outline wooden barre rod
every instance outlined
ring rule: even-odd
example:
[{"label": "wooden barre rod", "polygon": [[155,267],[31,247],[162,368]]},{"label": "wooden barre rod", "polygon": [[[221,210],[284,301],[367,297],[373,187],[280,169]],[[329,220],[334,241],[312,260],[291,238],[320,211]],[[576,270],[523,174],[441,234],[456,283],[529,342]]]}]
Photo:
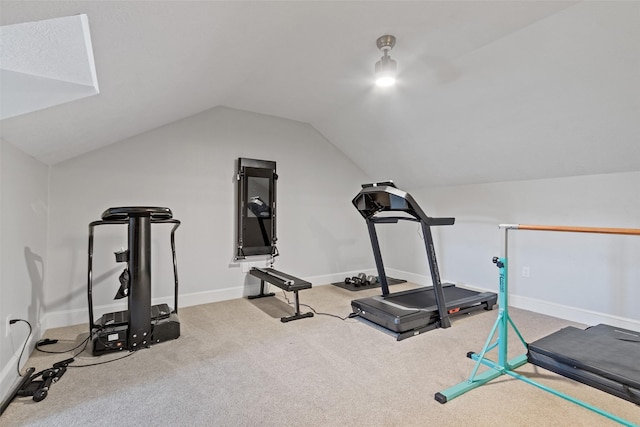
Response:
[{"label": "wooden barre rod", "polygon": [[523,230],[553,231],[564,232],[577,232],[586,233],[609,234],[634,235],[640,235],[640,229],[622,228],[610,228],[588,227],[566,226],[557,226],[535,225],[518,224],[514,226],[502,227],[505,228],[511,228]]}]

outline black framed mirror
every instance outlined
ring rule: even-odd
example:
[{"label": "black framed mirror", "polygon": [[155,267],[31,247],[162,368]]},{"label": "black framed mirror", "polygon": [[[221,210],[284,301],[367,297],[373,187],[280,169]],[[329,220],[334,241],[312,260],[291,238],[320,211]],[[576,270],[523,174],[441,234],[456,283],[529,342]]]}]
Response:
[{"label": "black framed mirror", "polygon": [[236,259],[243,259],[249,256],[262,255],[277,256],[276,238],[276,162],[244,158],[239,158],[237,165],[238,200],[237,207],[237,226]]}]

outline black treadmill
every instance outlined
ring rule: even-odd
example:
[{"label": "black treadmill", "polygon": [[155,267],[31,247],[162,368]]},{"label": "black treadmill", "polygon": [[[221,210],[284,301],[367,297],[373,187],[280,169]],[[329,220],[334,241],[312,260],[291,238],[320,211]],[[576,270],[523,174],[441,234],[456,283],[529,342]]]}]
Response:
[{"label": "black treadmill", "polygon": [[[450,317],[482,309],[492,310],[497,301],[497,294],[492,292],[479,292],[457,287],[453,284],[441,283],[430,226],[453,225],[456,218],[431,218],[424,213],[411,195],[397,188],[391,181],[377,183],[365,184],[352,202],[366,221],[383,295],[353,300],[351,304],[353,312],[363,318],[396,333],[399,341],[439,327],[446,328],[451,326]],[[375,225],[396,223],[401,220],[413,221],[421,224],[433,286],[414,289],[390,294],[376,232]],[[400,215],[388,214],[394,211]]]}]

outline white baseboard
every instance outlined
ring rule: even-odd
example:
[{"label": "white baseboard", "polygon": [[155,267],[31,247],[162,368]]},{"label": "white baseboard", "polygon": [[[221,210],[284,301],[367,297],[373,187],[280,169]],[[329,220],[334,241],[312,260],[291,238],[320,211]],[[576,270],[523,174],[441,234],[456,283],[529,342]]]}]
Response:
[{"label": "white baseboard", "polygon": [[48,329],[68,326],[86,323],[88,328],[88,312],[86,308],[81,309],[64,310],[46,313],[43,317],[42,323],[45,331]]},{"label": "white baseboard", "polygon": [[[618,327],[637,331],[640,330],[640,321],[613,315],[555,303],[517,295],[509,293],[509,304],[513,307],[563,319],[573,322],[580,323],[589,326],[602,323]],[[387,274],[395,278],[402,279],[421,285],[431,286],[432,282],[430,277],[393,269],[387,269]],[[442,279],[443,283],[453,283],[463,287],[475,290],[487,292],[495,292],[495,290],[477,287]]]},{"label": "white baseboard", "polygon": [[[510,293],[509,298],[511,306],[587,325],[593,325],[603,323],[627,329],[640,330],[640,321],[617,316],[554,303],[516,295]],[[179,304],[180,308],[246,297],[247,295],[259,293],[259,284],[248,284],[240,286],[188,294],[179,295]],[[44,327],[42,331],[51,328],[88,323],[88,314],[86,309],[77,309],[49,313],[45,315],[42,323]],[[301,279],[311,282],[315,287],[343,281],[345,277],[357,276],[360,272],[369,275],[377,275],[376,269],[369,269],[306,277]],[[405,280],[419,285],[430,286],[432,282],[430,276],[421,275],[400,270],[388,268],[386,273],[392,277]],[[154,299],[153,304],[166,303],[173,306],[173,297]],[[456,283],[460,286],[480,291],[494,291],[494,290]],[[96,311],[109,312],[111,307],[117,305],[107,305],[96,307]],[[442,282],[457,283],[443,278]]]},{"label": "white baseboard", "polygon": [[[402,279],[415,284],[426,286],[431,286],[432,282],[431,277],[394,269],[390,268],[385,268],[388,277],[389,276],[398,279]],[[441,279],[442,282],[447,282],[445,279]]]},{"label": "white baseboard", "polygon": [[531,311],[542,314],[555,317],[590,326],[596,325],[601,323],[617,327],[638,331],[640,330],[640,321],[621,317],[605,313],[597,312],[580,308],[572,307],[559,304],[511,294],[509,297],[510,306]]},{"label": "white baseboard", "polygon": [[[240,286],[214,290],[181,295],[179,297],[179,307],[181,308],[223,301],[245,297],[252,294],[257,294],[259,291],[259,284],[250,284]],[[162,302],[166,302],[170,305],[174,304],[172,299],[170,304],[168,300]]]},{"label": "white baseboard", "polygon": [[[259,291],[259,284],[250,284],[231,288],[227,288],[188,294],[181,294],[178,298],[178,304],[179,308],[192,306],[240,298]],[[65,310],[47,313],[42,322],[45,326],[44,330],[60,327],[89,323],[88,308]],[[121,302],[117,304],[107,304],[94,307],[94,313],[107,313],[126,309]],[[174,304],[173,296],[165,296],[167,297],[154,298],[152,304],[157,304],[166,303],[172,308]]]},{"label": "white baseboard", "polygon": [[[239,286],[187,294],[180,294],[178,301],[179,308],[224,301],[233,299],[242,298],[259,292],[259,284],[254,283]],[[46,313],[43,317],[42,323],[44,326],[43,331],[53,328],[82,324],[88,324],[88,309],[83,308],[81,309],[63,310]],[[355,276],[362,272],[368,275],[375,275],[375,269],[365,269],[367,270],[345,272],[326,275],[311,276],[302,278],[315,286],[319,286],[342,281],[347,277]],[[108,304],[94,307],[94,313],[102,313],[123,310],[121,302],[120,304]],[[173,296],[158,298],[153,299],[153,304],[166,303],[172,307],[173,305]]]}]

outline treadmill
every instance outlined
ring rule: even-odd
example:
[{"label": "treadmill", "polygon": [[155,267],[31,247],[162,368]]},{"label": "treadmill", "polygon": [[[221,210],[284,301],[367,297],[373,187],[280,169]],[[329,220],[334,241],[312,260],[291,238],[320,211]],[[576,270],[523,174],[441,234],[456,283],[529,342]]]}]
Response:
[{"label": "treadmill", "polygon": [[[497,294],[492,292],[479,292],[457,287],[449,283],[442,284],[439,273],[431,230],[431,226],[453,225],[456,218],[431,218],[426,215],[411,195],[399,189],[390,181],[362,185],[362,189],[351,202],[365,219],[367,225],[382,291],[382,295],[353,300],[351,303],[354,314],[396,333],[399,341],[436,328],[447,328],[451,326],[451,317],[482,309],[492,310],[497,301]],[[394,224],[401,220],[413,221],[421,224],[433,286],[392,293],[389,290],[375,226],[377,224]]]}]

